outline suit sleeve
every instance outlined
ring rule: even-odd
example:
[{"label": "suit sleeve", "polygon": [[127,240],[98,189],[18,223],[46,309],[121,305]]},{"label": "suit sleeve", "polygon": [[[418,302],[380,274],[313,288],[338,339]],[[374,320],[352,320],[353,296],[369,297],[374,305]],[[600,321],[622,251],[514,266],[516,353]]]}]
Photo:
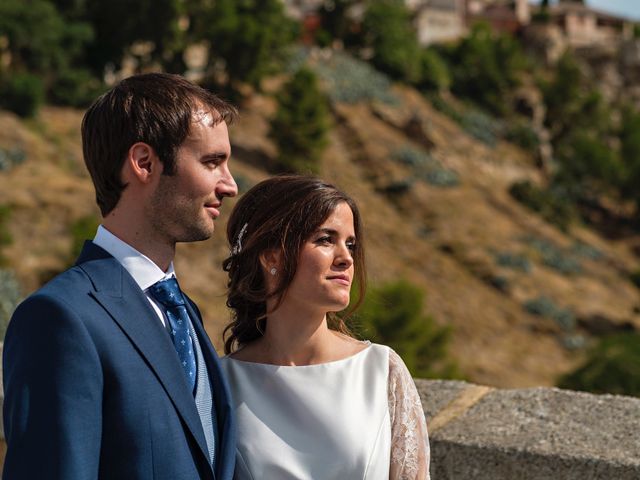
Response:
[{"label": "suit sleeve", "polygon": [[39,294],[29,298],[19,306],[12,318],[5,338],[3,358],[5,398],[3,412],[7,447],[3,476],[4,480],[21,479],[94,479],[98,477],[100,449],[103,376],[98,353],[86,327],[75,312],[63,300]]}]

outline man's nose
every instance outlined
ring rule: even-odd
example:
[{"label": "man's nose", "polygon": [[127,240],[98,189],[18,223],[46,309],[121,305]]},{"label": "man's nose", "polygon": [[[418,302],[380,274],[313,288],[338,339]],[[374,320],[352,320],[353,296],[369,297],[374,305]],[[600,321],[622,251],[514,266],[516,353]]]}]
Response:
[{"label": "man's nose", "polygon": [[230,171],[227,168],[225,174],[217,186],[216,193],[218,197],[235,197],[238,193],[238,188],[236,183]]}]

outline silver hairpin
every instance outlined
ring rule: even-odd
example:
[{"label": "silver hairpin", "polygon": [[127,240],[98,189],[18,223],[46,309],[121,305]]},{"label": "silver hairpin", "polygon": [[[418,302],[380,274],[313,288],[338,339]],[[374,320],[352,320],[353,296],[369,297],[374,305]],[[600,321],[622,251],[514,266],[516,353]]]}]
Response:
[{"label": "silver hairpin", "polygon": [[242,249],[242,241],[243,237],[245,234],[248,226],[248,222],[243,225],[243,226],[238,235],[233,247],[231,251],[232,255],[236,255],[240,253]]}]

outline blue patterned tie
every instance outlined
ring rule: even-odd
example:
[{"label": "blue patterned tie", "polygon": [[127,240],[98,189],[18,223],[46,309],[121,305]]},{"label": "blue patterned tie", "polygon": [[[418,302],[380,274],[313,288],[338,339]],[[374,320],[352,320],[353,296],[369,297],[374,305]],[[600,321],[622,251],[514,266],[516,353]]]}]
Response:
[{"label": "blue patterned tie", "polygon": [[149,292],[152,297],[165,307],[165,314],[171,328],[171,336],[180,361],[187,377],[188,382],[193,393],[196,381],[196,362],[194,350],[191,337],[189,333],[189,317],[185,305],[185,301],[183,295],[175,278],[170,278],[156,283],[149,288]]}]

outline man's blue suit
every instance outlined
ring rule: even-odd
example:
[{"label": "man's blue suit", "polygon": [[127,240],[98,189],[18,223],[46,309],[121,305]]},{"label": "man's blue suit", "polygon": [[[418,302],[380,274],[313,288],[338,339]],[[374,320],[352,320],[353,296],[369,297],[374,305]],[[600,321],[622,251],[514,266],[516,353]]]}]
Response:
[{"label": "man's blue suit", "polygon": [[8,446],[3,475],[3,479],[147,479],[186,480],[201,479],[232,480],[235,459],[235,425],[228,386],[222,376],[216,354],[203,328],[200,315],[193,303],[189,301],[189,312],[205,357],[211,382],[219,429],[215,475],[209,463],[205,438],[194,400],[170,338],[144,294],[126,270],[110,254],[88,241],[76,265],[56,278],[25,300],[14,313],[6,334],[3,357],[5,394],[4,423]]}]

